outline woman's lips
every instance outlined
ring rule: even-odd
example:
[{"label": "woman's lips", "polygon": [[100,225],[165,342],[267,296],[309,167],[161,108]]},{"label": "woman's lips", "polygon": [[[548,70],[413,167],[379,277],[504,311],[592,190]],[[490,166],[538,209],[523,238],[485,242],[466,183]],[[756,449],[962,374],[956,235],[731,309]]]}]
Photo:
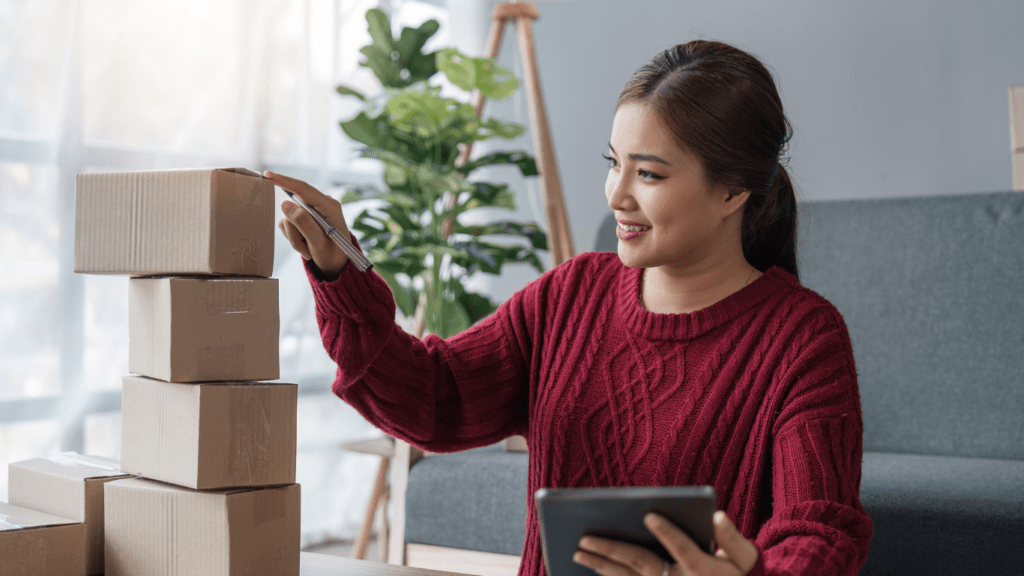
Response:
[{"label": "woman's lips", "polygon": [[620,226],[616,225],[616,234],[619,239],[623,240],[627,240],[635,238],[645,233],[650,231],[650,228],[640,231],[631,231],[625,230]]}]

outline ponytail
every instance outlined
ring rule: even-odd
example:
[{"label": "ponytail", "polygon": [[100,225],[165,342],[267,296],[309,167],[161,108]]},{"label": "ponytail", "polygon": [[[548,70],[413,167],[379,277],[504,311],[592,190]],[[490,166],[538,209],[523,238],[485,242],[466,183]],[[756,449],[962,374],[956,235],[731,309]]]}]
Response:
[{"label": "ponytail", "polygon": [[778,266],[799,280],[796,258],[797,230],[797,215],[795,189],[784,166],[778,165],[767,194],[753,194],[748,198],[744,210],[742,236],[742,245],[745,258],[758,270],[765,271],[773,266]]}]

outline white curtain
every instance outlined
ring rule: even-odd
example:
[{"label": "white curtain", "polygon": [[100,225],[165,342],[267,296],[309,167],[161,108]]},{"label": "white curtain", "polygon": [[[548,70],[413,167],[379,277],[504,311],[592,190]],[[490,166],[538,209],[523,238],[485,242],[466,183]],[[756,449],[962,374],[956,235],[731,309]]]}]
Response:
[{"label": "white curtain", "polygon": [[[357,104],[334,93],[340,82],[371,93],[378,87],[370,71],[359,66],[359,48],[369,42],[365,13],[377,0],[0,0],[0,466],[0,498],[6,499],[7,463],[66,450],[117,457],[120,450],[120,378],[127,373],[127,279],[73,274],[74,175],[83,172],[189,167],[241,166],[273,170],[307,180],[328,193],[340,193],[340,182],[377,182],[381,171],[375,162],[358,159],[337,123],[355,114]],[[335,367],[323,351],[300,259],[278,234],[274,276],[281,280],[281,381],[300,383],[297,480],[302,486],[303,545],[331,538],[352,538],[362,520],[377,464],[375,457],[346,453],[337,448],[340,441],[373,435],[375,429],[328,391]],[[435,18],[443,25],[428,50],[449,43],[447,10],[429,3],[391,0],[380,7],[391,12],[396,27]],[[358,207],[345,214],[351,223]]]}]

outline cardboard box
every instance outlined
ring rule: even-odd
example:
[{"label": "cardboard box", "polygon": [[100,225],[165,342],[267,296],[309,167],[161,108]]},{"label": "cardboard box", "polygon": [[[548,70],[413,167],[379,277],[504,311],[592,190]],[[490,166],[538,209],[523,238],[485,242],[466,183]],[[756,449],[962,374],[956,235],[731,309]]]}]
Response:
[{"label": "cardboard box", "polygon": [[125,376],[122,383],[122,428],[121,469],[126,472],[194,489],[212,489],[290,484],[295,482],[297,388],[295,384],[271,383],[208,383],[192,384],[170,383],[139,376]]},{"label": "cardboard box", "polygon": [[9,464],[8,500],[10,504],[54,515],[86,524],[86,557],[85,574],[92,575],[102,574],[104,569],[103,554],[103,483],[127,476],[121,471],[117,460],[68,452]]},{"label": "cardboard box", "polygon": [[0,502],[0,576],[85,576],[86,556],[86,525],[72,520],[2,502]]},{"label": "cardboard box", "polygon": [[138,276],[184,274],[271,276],[274,252],[274,184],[257,173],[241,168],[222,169],[191,169],[89,174],[78,174],[76,180],[74,272]]},{"label": "cardboard box", "polygon": [[195,491],[137,477],[105,484],[106,544],[106,576],[297,576],[299,572],[300,544],[300,487],[296,484],[270,488],[235,490]]},{"label": "cardboard box", "polygon": [[278,280],[273,278],[213,278],[174,277],[170,278],[130,278],[129,283],[129,372],[172,382],[271,380],[279,379],[279,333]]}]

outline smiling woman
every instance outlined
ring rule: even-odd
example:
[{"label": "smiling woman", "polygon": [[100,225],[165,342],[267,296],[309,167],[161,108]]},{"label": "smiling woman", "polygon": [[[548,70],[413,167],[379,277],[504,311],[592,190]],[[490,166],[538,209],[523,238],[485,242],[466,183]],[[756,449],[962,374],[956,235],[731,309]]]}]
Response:
[{"label": "smiling woman", "polygon": [[[606,197],[619,222],[617,253],[584,252],[542,275],[469,329],[451,337],[412,337],[395,324],[396,300],[381,275],[345,266],[329,277],[319,272],[337,257],[327,250],[305,261],[306,277],[314,292],[321,339],[338,368],[332,391],[384,431],[428,452],[450,452],[489,445],[516,433],[525,436],[529,449],[528,494],[543,488],[711,485],[718,499],[713,531],[719,548],[713,556],[699,549],[676,527],[653,516],[646,525],[673,555],[668,563],[644,548],[607,539],[583,539],[575,559],[604,576],[654,576],[770,574],[855,576],[866,559],[872,524],[858,500],[863,430],[855,365],[845,322],[832,304],[798,282],[795,251],[796,206],[793,187],[779,157],[791,134],[772,77],[756,58],[724,43],[695,41],[668,49],[639,70],[625,87],[612,123]],[[545,575],[535,503],[528,498],[525,542],[519,576]],[[327,244],[320,228],[295,222],[295,247]],[[318,191],[303,185],[296,188],[315,200]]]}]

